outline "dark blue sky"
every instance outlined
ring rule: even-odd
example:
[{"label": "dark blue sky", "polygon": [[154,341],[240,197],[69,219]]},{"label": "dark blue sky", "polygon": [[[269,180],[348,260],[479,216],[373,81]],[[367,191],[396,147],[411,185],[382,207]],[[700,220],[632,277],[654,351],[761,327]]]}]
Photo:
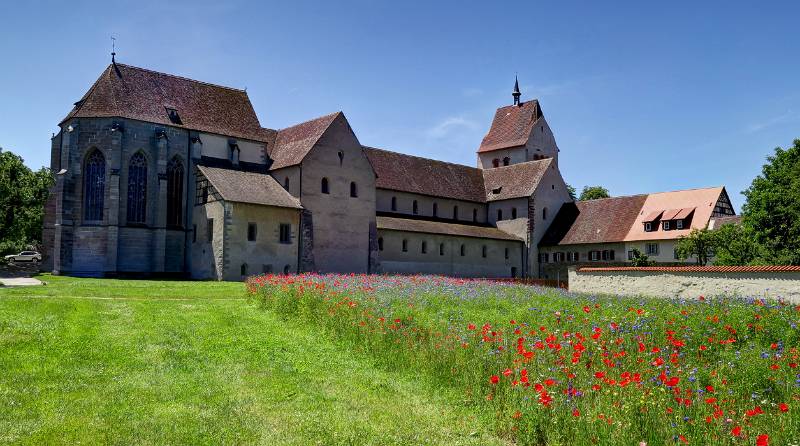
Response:
[{"label": "dark blue sky", "polygon": [[0,78],[0,146],[21,154],[32,168],[48,164],[50,134],[110,61],[110,35],[116,36],[119,62],[235,87],[246,88],[264,127],[280,128],[338,110],[344,111],[362,144],[471,165],[496,108],[510,103],[514,74],[518,72],[524,99],[539,98],[561,150],[561,169],[566,181],[577,187],[599,184],[620,195],[726,184],[738,212],[743,200],[739,192],[748,186],[773,148],[800,138],[800,2],[707,1],[674,2],[497,2],[435,1],[288,2],[42,2],[11,2],[3,6]]}]

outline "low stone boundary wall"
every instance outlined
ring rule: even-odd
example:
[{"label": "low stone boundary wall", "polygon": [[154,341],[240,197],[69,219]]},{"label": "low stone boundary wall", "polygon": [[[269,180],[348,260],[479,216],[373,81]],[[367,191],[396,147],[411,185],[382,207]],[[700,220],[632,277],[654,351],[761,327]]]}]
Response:
[{"label": "low stone boundary wall", "polygon": [[666,297],[696,298],[700,296],[732,296],[780,299],[800,305],[800,266],[740,266],[736,267],[700,266],[684,266],[680,267],[591,267],[569,268],[569,289],[573,292],[599,294],[634,295]]}]

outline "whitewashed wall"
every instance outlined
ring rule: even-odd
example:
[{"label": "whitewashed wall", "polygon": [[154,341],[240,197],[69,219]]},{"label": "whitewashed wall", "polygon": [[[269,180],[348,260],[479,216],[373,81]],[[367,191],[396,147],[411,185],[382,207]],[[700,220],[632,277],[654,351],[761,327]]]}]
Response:
[{"label": "whitewashed wall", "polygon": [[682,272],[634,271],[606,271],[576,272],[576,268],[569,268],[569,291],[581,293],[627,295],[638,295],[658,297],[671,297],[694,298],[701,296],[709,297],[722,295],[761,298],[783,299],[795,303],[800,303],[800,272]]}]

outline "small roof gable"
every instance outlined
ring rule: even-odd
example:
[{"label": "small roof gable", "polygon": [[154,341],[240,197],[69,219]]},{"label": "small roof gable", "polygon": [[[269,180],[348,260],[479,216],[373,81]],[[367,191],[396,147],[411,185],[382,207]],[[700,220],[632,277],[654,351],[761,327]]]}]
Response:
[{"label": "small roof gable", "polygon": [[275,134],[275,142],[269,152],[270,158],[274,161],[270,169],[278,169],[300,164],[313,147],[338,116],[345,116],[340,112],[336,112],[280,130]]},{"label": "small roof gable", "polygon": [[477,238],[518,241],[522,243],[522,239],[494,227],[489,227],[422,220],[380,216],[376,217],[377,228],[380,230],[391,230],[435,234],[441,234]]},{"label": "small roof gable", "polygon": [[533,100],[522,103],[518,106],[514,105],[498,108],[494,117],[491,127],[483,139],[477,153],[488,152],[513,147],[522,146],[526,144],[537,121],[543,116],[538,100]]},{"label": "small roof gable", "polygon": [[[61,122],[74,118],[118,117],[138,120],[256,141],[263,141],[263,132],[251,103],[245,91],[117,63],[108,66],[90,89]],[[169,109],[175,110],[178,114],[170,118]]]},{"label": "small roof gable", "polygon": [[300,201],[288,193],[284,188],[280,186],[274,178],[268,174],[249,172],[205,166],[197,166],[201,172],[225,201],[245,203],[297,209],[302,209]]},{"label": "small roof gable", "polygon": [[617,242],[624,241],[629,229],[636,219],[648,195],[634,195],[636,196],[617,197],[574,202],[567,203],[562,206],[539,245],[546,246]]},{"label": "small roof gable", "polygon": [[376,181],[377,188],[473,202],[486,202],[486,196],[483,181],[482,170],[472,167],[413,156],[370,147],[364,147],[365,152],[377,176]]},{"label": "small roof gable", "polygon": [[519,163],[508,166],[482,170],[486,197],[486,201],[494,201],[526,197],[531,197],[545,173],[552,163],[552,158],[546,159]]}]

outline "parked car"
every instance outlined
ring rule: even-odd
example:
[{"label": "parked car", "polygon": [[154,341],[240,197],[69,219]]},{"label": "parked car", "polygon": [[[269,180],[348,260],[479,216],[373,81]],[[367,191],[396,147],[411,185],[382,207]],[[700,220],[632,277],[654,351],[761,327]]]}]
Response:
[{"label": "parked car", "polygon": [[4,257],[7,262],[41,262],[42,258],[41,254],[35,251],[23,251],[16,255],[8,255]]}]

